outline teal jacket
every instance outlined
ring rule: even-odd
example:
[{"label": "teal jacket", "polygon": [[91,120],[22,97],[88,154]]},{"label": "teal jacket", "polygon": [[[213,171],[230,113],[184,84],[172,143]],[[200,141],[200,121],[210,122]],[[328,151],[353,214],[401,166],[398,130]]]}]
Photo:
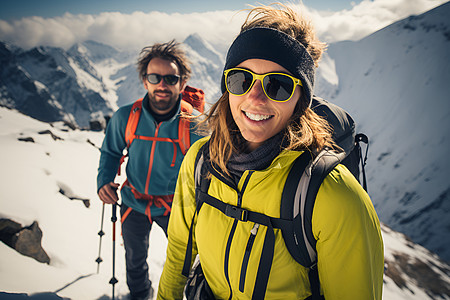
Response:
[{"label": "teal jacket", "polygon": [[[179,169],[184,156],[178,144],[168,141],[157,141],[134,139],[128,151],[128,160],[126,168],[126,175],[129,182],[139,193],[150,195],[166,196],[174,194]],[[104,140],[102,145],[97,180],[97,189],[114,180],[118,170],[123,152],[126,147],[125,136],[125,131],[130,112],[133,104],[129,104],[117,110],[108,123]],[[178,104],[178,112],[169,120],[157,123],[144,103],[135,135],[177,139],[180,116],[180,104]],[[144,214],[148,203],[148,200],[136,199],[129,186],[125,185],[121,190],[122,202],[129,207]],[[162,207],[158,207],[153,204],[150,208],[152,216],[162,216],[166,209]],[[190,140],[191,144],[202,137],[192,131],[193,122],[191,122]],[[144,102],[148,99],[146,95]]]}]

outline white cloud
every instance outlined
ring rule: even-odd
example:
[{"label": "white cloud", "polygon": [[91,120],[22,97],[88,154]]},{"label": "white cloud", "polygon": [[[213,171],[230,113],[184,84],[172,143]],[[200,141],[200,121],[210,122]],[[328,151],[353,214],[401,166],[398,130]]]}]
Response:
[{"label": "white cloud", "polygon": [[447,0],[376,0],[372,1],[368,0],[364,0],[358,4],[354,6],[349,10],[344,10],[336,12],[325,12],[309,10],[312,20],[316,28],[317,34],[325,41],[329,43],[342,40],[358,40],[372,33],[389,25],[394,22],[414,14],[420,14],[435,7],[447,2]]},{"label": "white cloud", "polygon": [[25,18],[8,22],[0,20],[0,39],[24,48],[29,48],[39,45],[46,45],[67,48],[77,42],[88,40],[93,40],[114,46],[121,49],[138,50],[145,46],[158,42],[165,42],[173,38],[182,41],[190,34],[197,33],[215,44],[223,45],[228,43],[239,32],[239,27],[243,20],[243,14],[236,15],[234,11],[219,11],[214,12],[183,14],[176,13],[172,14],[157,12],[144,13],[139,11],[129,14],[110,12],[97,15],[73,15],[67,13],[61,17],[49,18],[35,17]]},{"label": "white cloud", "polygon": [[[217,11],[213,12],[182,14],[177,13],[169,14],[158,12],[136,12],[128,14],[109,12],[96,15],[78,15],[66,14],[60,17],[51,18],[33,17],[10,21],[0,20],[0,40],[9,42],[23,48],[29,48],[40,45],[54,46],[67,48],[77,42],[88,40],[94,40],[122,49],[137,51],[156,42],[165,42],[173,38],[182,41],[190,34],[197,33],[213,44],[221,46],[223,51],[237,34],[246,14],[233,11]],[[445,0],[365,0],[350,9],[336,12],[323,12],[304,8],[310,15],[319,36],[328,43],[336,41],[349,39],[354,40],[359,39],[396,21],[412,14],[418,14],[446,2]]]}]

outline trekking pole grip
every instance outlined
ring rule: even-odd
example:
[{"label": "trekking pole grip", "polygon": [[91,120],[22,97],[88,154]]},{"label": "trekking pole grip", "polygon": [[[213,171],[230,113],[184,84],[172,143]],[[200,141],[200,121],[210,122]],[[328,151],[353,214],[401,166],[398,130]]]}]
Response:
[{"label": "trekking pole grip", "polygon": [[114,224],[117,220],[117,212],[116,214],[117,208],[117,204],[113,204],[112,207],[112,215],[111,220]]}]

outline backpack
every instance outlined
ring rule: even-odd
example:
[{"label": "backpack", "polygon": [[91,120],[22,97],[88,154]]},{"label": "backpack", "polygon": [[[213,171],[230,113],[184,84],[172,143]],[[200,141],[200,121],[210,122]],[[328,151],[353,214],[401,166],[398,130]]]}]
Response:
[{"label": "backpack", "polygon": [[[173,143],[175,151],[176,149],[176,144],[178,144],[183,155],[185,155],[191,145],[190,138],[190,122],[188,118],[180,118],[178,126],[178,139],[173,139],[165,137],[141,136],[135,134],[142,110],[142,103],[143,99],[142,98],[133,103],[127,122],[125,133],[125,137],[127,152],[121,157],[118,168],[117,175],[121,176],[121,166],[125,159],[128,155],[129,149],[134,139],[169,142]],[[197,89],[187,85],[182,93],[181,106],[181,112],[189,114],[192,114],[194,108],[201,112],[203,111],[205,103],[204,97],[204,93],[201,89]],[[164,215],[167,216],[171,209],[169,202],[172,202],[172,196],[156,196],[143,194],[136,190],[127,179],[123,184],[122,187],[129,186],[136,199],[144,199],[149,201],[146,212],[150,222],[152,222],[150,207],[151,203],[155,203],[157,206],[166,208]],[[133,208],[129,207],[121,217],[121,222],[123,223]],[[175,156],[171,163],[171,167],[175,166]]]},{"label": "backpack", "polygon": [[[184,156],[191,145],[190,140],[190,121],[186,118],[180,118],[178,129],[178,139],[148,137],[146,136],[138,136],[135,134],[142,110],[142,103],[143,99],[141,98],[134,103],[130,112],[125,131],[125,139],[128,150],[130,146],[134,139],[139,138],[137,139],[155,140],[172,142],[179,145]],[[200,112],[203,112],[205,103],[204,94],[203,90],[187,86],[186,86],[182,93],[181,107],[181,111],[185,113],[192,114],[194,108]],[[120,164],[117,172],[120,177],[120,172],[121,166],[125,159],[128,155],[128,151],[120,158]],[[173,161],[171,166],[175,165]]]},{"label": "backpack", "polygon": [[[364,134],[355,135],[355,124],[352,118],[345,110],[318,97],[314,96],[311,108],[319,115],[326,119],[333,128],[333,138],[336,143],[344,151],[339,153],[324,149],[313,158],[312,154],[306,151],[295,160],[286,180],[283,190],[280,208],[280,218],[275,218],[227,204],[207,193],[210,181],[206,175],[206,169],[204,161],[209,142],[205,143],[199,151],[196,158],[194,174],[195,178],[197,207],[191,223],[182,275],[188,276],[192,254],[192,231],[195,214],[198,214],[203,204],[205,203],[214,207],[226,215],[243,222],[251,221],[268,227],[264,242],[252,299],[264,299],[266,289],[273,258],[275,240],[273,228],[281,229],[284,241],[291,256],[300,264],[309,269],[308,275],[310,282],[312,296],[308,300],[324,299],[320,294],[320,285],[317,268],[316,241],[312,232],[312,214],[317,193],[323,181],[338,164],[344,164],[359,182],[359,165],[362,165],[364,187],[367,191],[365,172],[364,167],[367,159],[368,139]],[[360,142],[367,143],[365,158],[363,160]]]},{"label": "backpack", "polygon": [[[338,146],[343,150],[344,157],[341,163],[347,167],[348,169],[361,184],[367,193],[367,183],[365,169],[369,144],[368,136],[362,133],[355,134],[355,123],[351,116],[344,109],[317,96],[313,96],[311,108],[315,113],[327,120],[333,129],[333,139]],[[364,159],[362,153],[361,142],[366,144],[366,149]],[[361,183],[359,176],[361,172],[363,177]]]}]

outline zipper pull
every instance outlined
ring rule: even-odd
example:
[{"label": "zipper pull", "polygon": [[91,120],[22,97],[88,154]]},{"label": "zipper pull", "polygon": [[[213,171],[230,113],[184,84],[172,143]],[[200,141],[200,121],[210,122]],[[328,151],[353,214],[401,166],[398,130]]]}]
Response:
[{"label": "zipper pull", "polygon": [[252,228],[251,233],[252,235],[256,236],[258,229],[260,225],[261,224],[255,223],[254,227]]}]

